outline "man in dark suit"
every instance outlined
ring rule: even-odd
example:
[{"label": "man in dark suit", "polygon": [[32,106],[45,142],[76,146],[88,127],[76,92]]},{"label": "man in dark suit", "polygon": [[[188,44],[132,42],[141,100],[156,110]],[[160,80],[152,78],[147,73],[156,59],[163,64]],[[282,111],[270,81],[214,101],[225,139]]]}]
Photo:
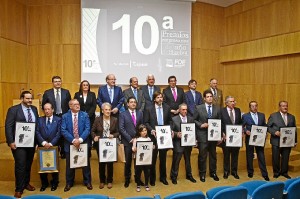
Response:
[{"label": "man in dark suit", "polygon": [[[62,116],[61,134],[65,138],[64,145],[65,152],[66,156],[66,185],[64,191],[66,192],[70,190],[74,183],[75,173],[75,169],[70,167],[70,146],[73,145],[78,149],[82,143],[89,143],[88,139],[90,132],[90,123],[89,119],[88,114],[80,110],[80,105],[76,98],[69,101],[70,110]],[[86,187],[89,191],[93,189],[91,182],[90,156],[90,154],[86,154],[88,155],[88,166],[82,167],[83,177],[83,182]]]},{"label": "man in dark suit", "polygon": [[154,75],[150,74],[149,74],[146,79],[147,85],[145,85],[140,88],[143,92],[145,100],[145,109],[152,106],[153,104],[153,94],[158,91],[160,91],[160,87],[159,87],[153,84],[155,84],[155,79]]},{"label": "man in dark suit", "polygon": [[262,113],[258,112],[258,103],[255,101],[250,101],[249,106],[250,112],[243,115],[242,118],[244,130],[246,136],[245,140],[246,148],[246,155],[247,165],[248,177],[251,178],[253,177],[253,173],[254,171],[253,167],[254,149],[254,147],[257,154],[257,155],[259,166],[260,169],[263,177],[266,181],[269,181],[268,172],[266,167],[264,151],[264,147],[258,146],[253,146],[249,145],[249,141],[251,132],[252,125],[262,126],[266,126],[265,117],[266,116]]},{"label": "man in dark suit", "polygon": [[211,90],[213,94],[213,104],[215,104],[219,106],[221,109],[223,106],[223,94],[221,89],[217,88],[218,84],[218,83],[217,79],[213,78],[210,81],[210,87],[206,90]]},{"label": "man in dark suit", "polygon": [[163,184],[168,185],[168,183],[166,179],[167,175],[166,170],[166,161],[167,149],[157,149],[157,143],[155,126],[162,125],[170,125],[172,119],[171,118],[171,113],[170,108],[167,104],[163,103],[163,94],[160,92],[155,92],[153,96],[154,102],[154,104],[150,107],[145,110],[144,115],[144,122],[147,128],[149,137],[151,138],[155,147],[153,151],[152,162],[152,164],[150,168],[150,184],[151,186],[155,186],[156,176],[156,162],[158,153],[159,151],[160,166],[159,164],[160,172],[160,180]]},{"label": "man in dark suit", "polygon": [[[61,77],[57,76],[53,76],[52,79],[53,88],[46,90],[43,95],[42,100],[42,106],[47,103],[51,103],[53,105],[54,111],[54,115],[60,117],[64,114],[69,110],[69,106],[68,104],[71,99],[71,96],[69,90],[62,88],[61,87],[62,82]],[[60,150],[61,158],[64,159],[65,157],[64,150],[63,145],[64,147],[63,141],[64,143],[63,137],[61,137],[60,142]]]},{"label": "man in dark suit", "polygon": [[15,141],[15,132],[16,122],[37,122],[38,116],[38,112],[36,107],[32,105],[32,94],[28,91],[23,91],[20,96],[21,102],[19,105],[16,105],[9,108],[6,116],[5,127],[5,131],[6,141],[8,145],[11,149],[14,159],[15,163],[15,192],[14,197],[21,198],[24,188],[30,191],[34,191],[36,189],[30,184],[30,179],[31,167],[35,151],[34,146],[30,147],[17,147]]},{"label": "man in dark suit", "polygon": [[186,104],[180,104],[179,107],[179,115],[173,117],[172,119],[172,123],[171,128],[174,133],[173,142],[173,154],[171,170],[171,174],[170,176],[173,184],[177,184],[177,179],[179,167],[179,164],[182,157],[182,155],[184,155],[186,174],[186,179],[190,180],[191,182],[196,183],[196,180],[193,178],[192,173],[190,158],[192,149],[192,146],[181,146],[181,139],[182,135],[181,130],[181,123],[192,123],[194,122],[193,117],[191,117],[187,115],[188,109]]},{"label": "man in dark suit", "polygon": [[221,119],[221,115],[220,111],[219,106],[213,104],[213,95],[210,90],[206,90],[203,94],[204,99],[205,103],[200,105],[196,107],[194,114],[194,120],[197,129],[196,133],[198,144],[199,153],[198,156],[198,164],[200,180],[201,182],[205,182],[207,159],[207,153],[209,153],[209,170],[210,176],[216,181],[220,181],[216,173],[217,166],[217,162],[216,149],[217,141],[208,141],[208,119]]},{"label": "man in dark suit", "polygon": [[[272,158],[273,172],[274,178],[278,178],[281,175],[288,179],[292,178],[288,175],[288,166],[289,158],[291,150],[291,147],[280,147],[279,140],[280,142],[280,128],[292,127],[296,127],[296,123],[295,116],[289,113],[288,112],[288,102],[286,101],[280,101],[279,104],[279,111],[274,113],[270,115],[267,125],[268,125],[268,130],[271,135],[270,141],[272,145]],[[295,140],[295,146],[297,143],[297,133],[296,131]]]},{"label": "man in dark suit", "polygon": [[196,91],[197,83],[197,81],[192,79],[188,83],[188,85],[190,89],[189,91],[185,92],[185,100],[188,107],[188,115],[192,117],[193,117],[197,104],[198,105],[202,104],[202,96],[200,92]]},{"label": "man in dark suit", "polygon": [[[61,118],[58,117],[53,115],[54,111],[53,107],[50,103],[46,103],[43,107],[44,112],[45,116],[41,117],[38,118],[38,126],[36,132],[36,136],[38,143],[39,146],[42,147],[49,148],[53,146],[57,146],[57,144],[61,135]],[[46,173],[41,173],[40,176],[42,186],[40,189],[41,192],[45,191],[46,189],[49,185],[48,178],[48,174]],[[52,175],[51,187],[51,191],[55,191],[57,188],[59,181],[59,173],[55,171]]]},{"label": "man in dark suit", "polygon": [[130,77],[130,87],[127,89],[123,91],[124,96],[125,100],[125,103],[124,103],[126,111],[128,108],[127,104],[127,100],[129,97],[133,97],[135,98],[137,102],[137,106],[136,109],[139,110],[143,112],[144,110],[145,105],[145,101],[144,94],[142,90],[138,89],[138,79],[136,77],[132,77],[131,79]]},{"label": "man in dark suit", "polygon": [[119,132],[121,135],[121,140],[124,145],[125,157],[126,161],[125,166],[125,182],[124,187],[126,188],[129,186],[131,175],[132,151],[132,148],[133,140],[136,134],[136,130],[139,125],[143,123],[143,114],[140,110],[136,110],[137,103],[135,97],[129,97],[127,100],[128,110],[125,110],[127,111],[121,113],[119,119]]},{"label": "man in dark suit", "polygon": [[223,131],[223,143],[222,147],[224,156],[224,166],[223,164],[224,170],[224,179],[227,179],[230,172],[230,167],[231,169],[231,175],[233,175],[235,179],[239,179],[239,176],[237,172],[238,166],[238,159],[240,147],[227,147],[226,144],[226,125],[242,125],[241,113],[240,109],[235,107],[236,102],[235,101],[234,97],[230,96],[227,96],[225,100],[226,106],[227,107],[222,108],[221,111],[222,133]]},{"label": "man in dark suit", "polygon": [[110,74],[106,76],[106,80],[107,84],[103,86],[99,87],[98,92],[97,103],[100,109],[101,109],[103,103],[106,102],[110,103],[112,106],[112,110],[111,112],[114,117],[118,118],[120,109],[122,108],[124,101],[124,96],[121,87],[117,86],[116,85],[116,80],[115,75],[111,74]]},{"label": "man in dark suit", "polygon": [[185,102],[185,98],[183,89],[179,87],[175,86],[177,81],[175,76],[170,76],[168,79],[169,86],[164,89],[163,92],[164,98],[164,102],[168,104],[171,110],[172,117],[178,114],[179,112],[179,105]]}]

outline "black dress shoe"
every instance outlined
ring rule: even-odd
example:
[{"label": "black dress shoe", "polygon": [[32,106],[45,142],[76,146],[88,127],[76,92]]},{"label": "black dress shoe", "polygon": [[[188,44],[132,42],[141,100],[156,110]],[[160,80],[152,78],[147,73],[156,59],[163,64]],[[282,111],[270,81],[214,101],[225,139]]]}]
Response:
[{"label": "black dress shoe", "polygon": [[200,176],[200,180],[201,182],[205,182],[205,176]]},{"label": "black dress shoe", "polygon": [[189,176],[191,177],[187,177],[186,179],[194,183],[198,182],[192,177],[194,176]]},{"label": "black dress shoe", "polygon": [[61,154],[61,159],[66,159],[66,158],[65,154]]},{"label": "black dress shoe", "polygon": [[160,182],[161,182],[165,185],[168,185],[169,184],[167,180],[165,179],[161,179]]},{"label": "black dress shoe", "polygon": [[46,190],[46,187],[41,187],[40,190],[40,192],[42,192]]},{"label": "black dress shoe", "polygon": [[176,185],[177,184],[177,180],[176,179],[172,179],[172,184]]},{"label": "black dress shoe", "polygon": [[251,178],[253,177],[253,174],[252,173],[248,173],[248,177]]},{"label": "black dress shoe", "polygon": [[92,190],[93,188],[93,187],[89,182],[86,186],[88,190]]},{"label": "black dress shoe", "polygon": [[130,180],[126,180],[124,184],[124,187],[127,188],[128,187],[130,182],[128,181]]},{"label": "black dress shoe", "polygon": [[229,179],[228,178],[229,173],[228,172],[224,172],[223,178],[225,179]]},{"label": "black dress shoe", "polygon": [[51,191],[55,191],[57,189],[57,185],[52,185],[51,187]]},{"label": "black dress shoe", "polygon": [[269,177],[267,176],[263,176],[263,177],[265,180],[266,181],[270,181]]},{"label": "black dress shoe", "polygon": [[70,185],[66,185],[64,189],[64,192],[66,192],[70,190],[72,186]]},{"label": "black dress shoe", "polygon": [[292,179],[291,178],[288,174],[283,174],[282,176],[288,179]]},{"label": "black dress shoe", "polygon": [[232,176],[234,176],[235,179],[239,179],[239,177],[237,173],[233,173]]},{"label": "black dress shoe", "polygon": [[215,181],[219,181],[219,180],[218,176],[214,173],[215,174],[211,174],[210,177],[212,177]]},{"label": "black dress shoe", "polygon": [[279,174],[275,174],[274,173],[273,178],[277,178],[281,175]]}]

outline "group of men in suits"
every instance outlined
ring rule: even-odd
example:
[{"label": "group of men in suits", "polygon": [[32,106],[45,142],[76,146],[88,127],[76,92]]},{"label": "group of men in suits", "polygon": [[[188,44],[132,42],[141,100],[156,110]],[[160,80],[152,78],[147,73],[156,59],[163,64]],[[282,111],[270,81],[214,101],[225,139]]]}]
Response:
[{"label": "group of men in suits", "polygon": [[[235,107],[236,103],[234,97],[228,95],[225,100],[226,106],[222,108],[223,95],[221,90],[217,88],[217,79],[210,79],[210,88],[203,92],[203,98],[200,92],[196,91],[197,82],[191,79],[188,84],[189,90],[184,93],[183,89],[177,86],[176,76],[171,76],[167,79],[169,84],[161,93],[159,87],[155,85],[155,79],[153,75],[148,75],[146,79],[147,85],[138,88],[138,79],[134,77],[130,78],[130,87],[122,92],[121,88],[116,85],[116,78],[112,73],[106,76],[106,85],[99,87],[97,101],[99,106],[106,102],[111,104],[112,116],[118,118],[121,140],[124,145],[126,162],[124,171],[125,181],[124,186],[128,187],[130,183],[132,155],[132,142],[136,132],[136,127],[142,123],[146,125],[149,136],[154,144],[152,164],[150,168],[150,185],[155,187],[156,177],[156,163],[158,152],[160,161],[159,166],[160,180],[164,185],[168,185],[166,163],[167,149],[158,149],[155,127],[159,125],[171,125],[174,148],[170,176],[173,184],[177,184],[177,179],[180,160],[184,155],[186,171],[186,178],[195,184],[191,169],[190,158],[192,147],[184,147],[180,146],[181,130],[181,123],[195,123],[198,152],[198,169],[201,182],[205,182],[207,156],[209,156],[209,175],[216,181],[220,181],[217,172],[216,145],[222,146],[224,157],[223,167],[225,180],[231,174],[234,178],[239,179],[238,166],[239,147],[227,147],[225,143],[226,137],[226,125],[243,125],[243,131],[246,135],[246,148],[248,177],[252,179],[254,171],[253,169],[254,147],[257,152],[261,173],[265,180],[269,180],[265,162],[263,147],[255,147],[249,145],[249,138],[252,125],[267,126],[271,136],[273,169],[274,179],[281,175],[289,179],[288,164],[291,147],[279,148],[280,127],[296,127],[295,117],[288,113],[288,103],[284,101],[279,102],[279,111],[271,115],[267,125],[264,114],[257,111],[258,104],[254,100],[249,103],[250,112],[242,116],[240,109]],[[66,157],[66,185],[64,191],[69,191],[73,185],[75,172],[70,167],[70,144],[78,148],[83,143],[88,143],[90,131],[90,121],[87,113],[80,111],[79,102],[75,99],[71,100],[71,96],[68,90],[61,88],[61,80],[60,76],[54,76],[52,80],[53,88],[46,91],[43,96],[42,105],[45,115],[39,118],[36,107],[32,106],[32,94],[27,91],[21,92],[21,104],[11,107],[7,113],[5,130],[7,142],[11,149],[15,160],[15,171],[16,183],[15,196],[20,198],[25,188],[30,191],[36,190],[33,186],[29,184],[31,165],[34,153],[34,147],[15,147],[15,122],[36,122],[36,132],[37,144],[46,148],[59,145],[59,140],[63,141],[60,145],[62,158]],[[222,124],[222,141],[208,141],[208,119],[220,119]],[[90,164],[88,160],[88,166],[83,168],[83,177],[85,186],[90,190],[92,189]],[[51,191],[56,190],[58,185],[58,174],[53,173],[51,183]],[[49,185],[46,173],[41,175],[42,186],[40,190],[44,191]]]}]

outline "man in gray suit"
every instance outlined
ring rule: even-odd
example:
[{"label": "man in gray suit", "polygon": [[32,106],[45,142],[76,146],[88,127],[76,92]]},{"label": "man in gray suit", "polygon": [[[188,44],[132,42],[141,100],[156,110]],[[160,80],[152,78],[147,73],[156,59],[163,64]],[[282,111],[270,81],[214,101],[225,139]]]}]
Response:
[{"label": "man in gray suit", "polygon": [[145,85],[139,88],[143,91],[143,92],[145,100],[145,110],[150,107],[152,107],[152,106],[154,102],[153,98],[153,94],[158,91],[160,91],[160,87],[155,85],[155,79],[154,75],[150,74],[149,74],[146,79],[147,85]]},{"label": "man in gray suit", "polygon": [[179,167],[179,164],[182,157],[184,154],[186,173],[186,179],[190,180],[191,182],[196,183],[196,180],[193,178],[192,173],[190,159],[192,148],[192,146],[181,146],[181,139],[182,135],[181,130],[181,123],[193,123],[193,118],[187,115],[187,104],[184,103],[179,105],[179,115],[173,117],[172,120],[172,124],[171,128],[174,132],[173,143],[173,156],[171,170],[171,174],[170,176],[173,184],[177,184],[177,179]]},{"label": "man in gray suit", "polygon": [[127,99],[128,101],[129,97],[134,97],[136,100],[137,104],[136,109],[143,112],[145,107],[145,100],[144,95],[142,90],[138,89],[138,81],[137,77],[134,77],[130,78],[130,88],[127,89],[123,91],[124,96],[125,100],[124,104],[127,111],[128,108],[127,103]]},{"label": "man in gray suit", "polygon": [[206,89],[209,90],[213,93],[213,104],[217,105],[221,108],[222,108],[224,104],[223,100],[223,96],[222,91],[221,89],[217,88],[218,83],[217,79],[213,78],[210,81],[210,88]]},{"label": "man in gray suit", "polygon": [[[280,101],[279,104],[279,111],[274,113],[270,115],[267,125],[268,125],[268,131],[271,135],[270,141],[272,145],[272,156],[273,174],[273,178],[277,178],[281,175],[288,179],[292,178],[288,175],[288,166],[289,158],[291,150],[291,147],[280,147],[279,140],[280,142],[280,128],[292,127],[296,127],[296,123],[295,116],[289,113],[288,112],[288,102],[286,101]],[[296,131],[295,140],[295,146],[297,143],[297,133]],[[280,158],[281,155],[281,160]]]},{"label": "man in gray suit", "polygon": [[207,153],[209,153],[209,168],[210,176],[216,181],[220,181],[216,173],[216,165],[217,161],[216,154],[216,149],[217,141],[208,141],[208,119],[219,119],[221,118],[219,106],[213,104],[213,94],[211,90],[206,90],[203,94],[204,99],[205,103],[197,106],[194,115],[194,120],[197,129],[196,134],[198,145],[199,152],[198,157],[198,164],[200,179],[200,181],[205,182],[206,168]]}]

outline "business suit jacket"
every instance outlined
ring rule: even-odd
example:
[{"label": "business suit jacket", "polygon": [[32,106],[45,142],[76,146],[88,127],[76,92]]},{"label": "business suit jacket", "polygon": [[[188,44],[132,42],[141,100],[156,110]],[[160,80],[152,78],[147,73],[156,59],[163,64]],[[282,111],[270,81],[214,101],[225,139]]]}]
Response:
[{"label": "business suit jacket", "polygon": [[[175,116],[172,119],[171,129],[174,131],[173,146],[173,151],[176,152],[184,152],[185,147],[182,147],[181,144],[181,138],[178,138],[177,136],[178,132],[181,132],[181,125],[182,121],[179,115]],[[193,123],[194,121],[192,117],[188,116],[187,117],[187,123]]]},{"label": "business suit jacket", "polygon": [[[280,112],[276,112],[272,114],[271,114],[268,121],[267,126],[268,124],[268,130],[271,135],[270,142],[272,145],[280,147],[279,146],[280,137],[276,136],[275,133],[276,131],[280,131],[280,128],[291,127],[296,127],[296,123],[295,116],[291,114],[287,113],[287,122],[288,124],[286,126]],[[295,139],[295,143],[297,143],[297,133],[296,131]]]},{"label": "business suit jacket", "polygon": [[227,107],[225,107],[221,109],[221,118],[222,128],[222,132],[226,134],[226,125],[242,125],[241,112],[239,108],[234,108],[235,114],[235,121],[236,122],[232,123],[229,115],[227,111]]},{"label": "business suit jacket", "polygon": [[119,118],[119,131],[121,135],[121,141],[124,145],[125,146],[132,146],[132,143],[128,143],[135,137],[136,134],[136,131],[138,126],[143,123],[143,114],[141,111],[137,110],[136,111],[136,126],[134,125],[131,114],[127,109],[125,112],[120,113]]},{"label": "business suit jacket", "polygon": [[74,99],[77,99],[80,104],[80,110],[86,112],[91,120],[92,117],[94,120],[95,116],[95,112],[97,103],[96,102],[96,98],[95,93],[90,91],[87,95],[86,102],[84,102],[84,98],[82,92],[76,92],[74,96]]},{"label": "business suit jacket", "polygon": [[[145,101],[145,109],[153,105],[154,101],[153,103],[153,99],[151,100],[149,93],[148,85],[145,85],[141,87],[140,86],[140,90],[142,90],[144,95]],[[153,88],[153,95],[156,92],[161,90],[159,86],[154,85]]]},{"label": "business suit jacket", "polygon": [[[252,125],[256,125],[254,121],[252,117],[250,112],[247,113],[242,116],[244,130],[245,132],[247,131],[251,131]],[[265,115],[263,113],[257,112],[258,119],[258,123],[257,125],[260,126],[266,126],[265,117]]]},{"label": "business suit jacket", "polygon": [[[95,136],[101,136],[99,137],[103,138],[103,129],[104,131],[103,124],[103,116],[101,116],[96,118],[91,130],[92,139],[93,138],[97,137]],[[118,119],[114,117],[110,117],[110,134],[112,134],[116,139],[119,135],[119,128],[117,120]]]},{"label": "business suit jacket", "polygon": [[200,92],[196,91],[195,92],[195,101],[192,93],[189,89],[189,91],[185,92],[185,101],[188,107],[188,115],[193,117],[197,104],[198,105],[202,104],[202,94]]},{"label": "business suit jacket", "polygon": [[[142,111],[144,111],[145,104],[145,100],[143,91],[139,89],[137,89],[137,95],[138,99],[136,99],[137,101],[137,105],[136,109]],[[123,91],[124,96],[125,100],[124,101],[125,109],[128,110],[127,101],[128,98],[131,97],[135,97],[133,92],[131,88],[131,87]]]},{"label": "business suit jacket", "polygon": [[58,117],[53,115],[53,118],[49,128],[47,128],[47,118],[46,116],[40,117],[38,119],[38,127],[36,131],[36,138],[38,142],[39,146],[42,146],[42,142],[46,141],[46,142],[50,143],[54,146],[57,145],[58,142],[61,136],[61,118]]},{"label": "business suit jacket", "polygon": [[[196,125],[196,133],[197,141],[203,143],[207,142],[208,140],[208,129],[206,128],[201,128],[200,126],[203,124],[208,122],[208,115],[205,104],[202,104],[197,106],[195,111],[194,114],[194,121]],[[221,119],[221,115],[219,107],[216,105],[212,105],[211,110],[212,108],[212,117],[209,119]]]},{"label": "business suit jacket", "polygon": [[164,98],[164,102],[168,104],[171,110],[177,110],[179,107],[179,105],[185,102],[185,97],[183,89],[179,87],[177,87],[177,99],[175,102],[172,91],[170,86],[169,86],[163,90]]},{"label": "business suit jacket", "polygon": [[[144,124],[146,125],[148,133],[148,137],[150,137],[153,142],[154,145],[157,145],[157,141],[155,136],[150,133],[152,132],[150,131],[155,130],[155,126],[159,125],[158,124],[156,112],[155,106],[153,103],[152,106],[146,109],[144,113]],[[172,120],[170,109],[170,107],[166,104],[164,102],[162,106],[163,110],[163,117],[164,125],[170,125]]]},{"label": "business suit jacket", "polygon": [[[23,112],[22,106],[23,105],[19,104],[9,108],[6,116],[5,127],[5,129],[6,141],[8,145],[15,142],[15,128],[16,122],[26,122],[26,120],[25,116]],[[36,107],[32,105],[31,104],[31,108],[33,112],[36,119],[36,123],[37,123],[38,117],[38,112]]]},{"label": "business suit jacket", "polygon": [[[74,138],[73,130],[73,126],[72,113],[70,109],[67,113],[62,116],[61,133],[64,138],[64,149],[66,153],[69,153],[70,151],[70,145],[72,145],[72,141],[76,138]],[[79,137],[83,139],[83,143],[89,143],[88,141],[88,137],[90,133],[90,121],[87,113],[83,112],[84,111],[80,111],[76,114],[78,114],[78,131]]]},{"label": "business suit jacket", "polygon": [[[69,109],[69,104],[68,104],[71,99],[71,96],[69,90],[61,88],[61,94],[60,92],[61,98],[61,106],[62,114],[65,114]],[[56,113],[57,109],[56,104],[54,92],[54,89],[52,88],[47,90],[46,90],[43,95],[42,102],[42,106],[47,103],[51,103],[54,109],[54,113]]]},{"label": "business suit jacket", "polygon": [[119,86],[114,86],[114,95],[112,103],[109,96],[108,88],[107,90],[107,85],[103,85],[102,87],[99,87],[97,101],[97,103],[100,109],[103,103],[106,102],[110,103],[112,105],[112,109],[117,108],[120,110],[123,105],[124,101],[124,96],[122,90]]},{"label": "business suit jacket", "polygon": [[[220,108],[224,107],[223,95],[222,90],[217,88],[216,91],[217,89],[217,94],[216,98],[213,94],[213,104],[215,104],[219,106],[220,106]],[[206,89],[209,90],[213,92],[211,88]]]}]

